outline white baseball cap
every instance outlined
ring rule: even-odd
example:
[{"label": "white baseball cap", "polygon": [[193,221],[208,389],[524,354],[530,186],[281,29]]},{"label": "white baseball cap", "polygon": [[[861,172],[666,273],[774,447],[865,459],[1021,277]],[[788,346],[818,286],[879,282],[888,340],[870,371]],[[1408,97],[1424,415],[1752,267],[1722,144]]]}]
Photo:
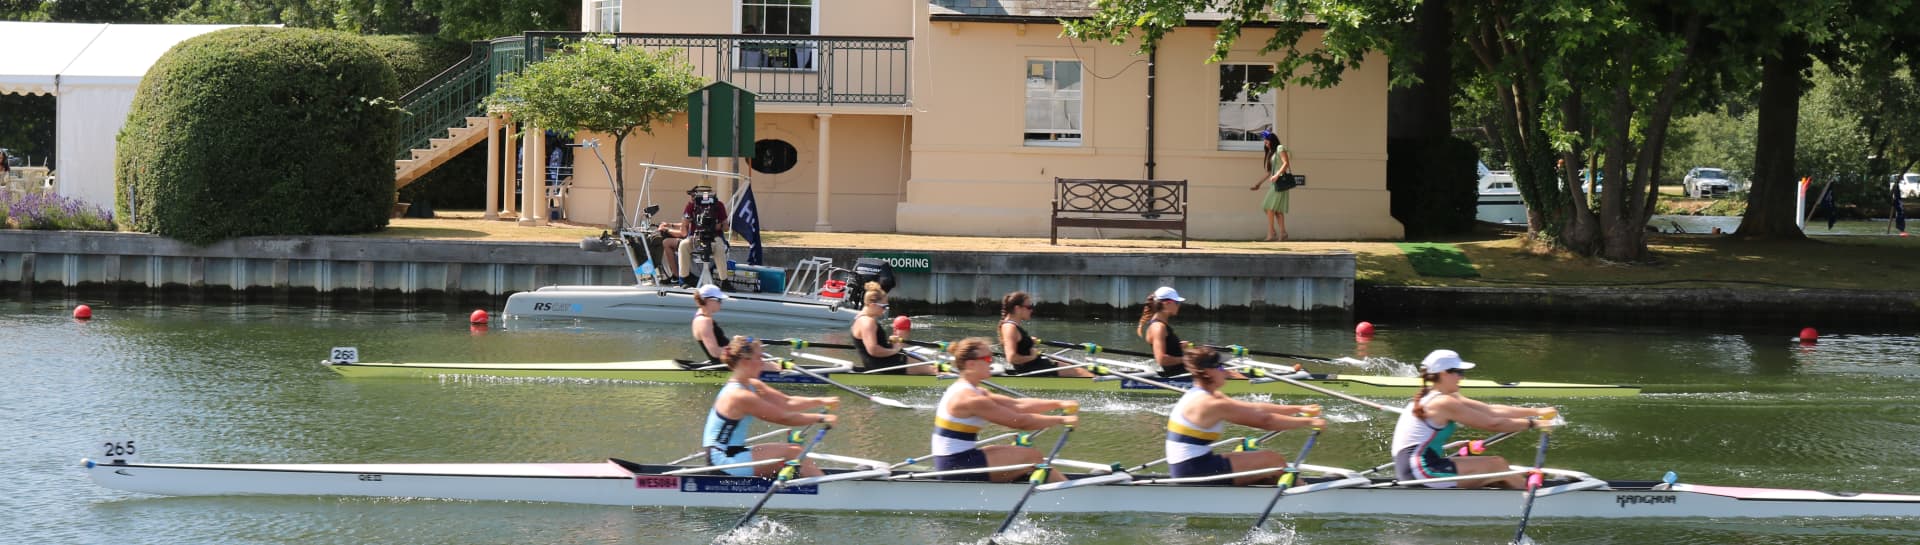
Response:
[{"label": "white baseball cap", "polygon": [[1184,303],[1185,299],[1179,295],[1175,289],[1171,287],[1163,286],[1153,292],[1152,298],[1156,300],[1170,300]]},{"label": "white baseball cap", "polygon": [[722,300],[731,299],[718,286],[711,284],[707,284],[700,287],[697,292],[701,298],[710,299],[717,299]]},{"label": "white baseball cap", "polygon": [[1456,369],[1463,370],[1475,368],[1475,363],[1463,361],[1455,351],[1442,349],[1431,352],[1423,361],[1422,366],[1426,374],[1437,374]]}]

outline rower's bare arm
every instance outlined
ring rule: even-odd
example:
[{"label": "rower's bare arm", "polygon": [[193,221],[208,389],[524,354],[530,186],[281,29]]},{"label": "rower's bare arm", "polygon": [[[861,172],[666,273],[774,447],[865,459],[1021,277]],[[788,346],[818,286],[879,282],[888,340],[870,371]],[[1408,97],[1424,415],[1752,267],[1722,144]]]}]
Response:
[{"label": "rower's bare arm", "polygon": [[818,423],[829,423],[837,419],[832,415],[802,412],[791,410],[784,406],[773,403],[759,396],[748,396],[739,398],[737,403],[749,414],[756,418],[776,424],[788,426],[801,426]]},{"label": "rower's bare arm", "polygon": [[1224,419],[1234,424],[1273,431],[1312,426],[1321,427],[1325,426],[1325,420],[1315,417],[1297,417],[1275,411],[1273,404],[1247,402],[1224,397],[1213,400],[1218,410],[1224,411]]},{"label": "rower's bare arm", "polygon": [[1497,416],[1508,418],[1522,418],[1546,416],[1547,414],[1557,412],[1551,408],[1518,407],[1514,406],[1487,403],[1460,396],[1454,396],[1457,401],[1473,406]]},{"label": "rower's bare arm", "polygon": [[967,412],[996,424],[1010,428],[1022,430],[1037,430],[1060,424],[1077,422],[1077,417],[1065,416],[1055,416],[1022,412],[997,400],[984,396],[978,396],[960,402]]},{"label": "rower's bare arm", "polygon": [[879,339],[871,334],[862,334],[873,331],[873,327],[862,327],[862,323],[874,323],[871,318],[863,316],[853,326],[855,331],[854,335],[866,349],[867,353],[875,357],[884,357],[891,356],[899,352],[898,348],[883,347],[879,345]]},{"label": "rower's bare arm", "polygon": [[998,394],[988,393],[987,395],[996,402],[1017,412],[1036,414],[1054,410],[1067,410],[1070,406],[1077,411],[1078,401],[1031,398],[1015,398]]},{"label": "rower's bare arm", "polygon": [[1156,364],[1168,368],[1177,368],[1183,364],[1181,358],[1167,355],[1165,348],[1167,341],[1165,333],[1167,326],[1161,322],[1150,323],[1145,333],[1151,345],[1151,353]]},{"label": "rower's bare arm", "polygon": [[1007,362],[1011,365],[1019,365],[1032,360],[1020,361],[1015,361],[1017,353],[1015,349],[1018,343],[1018,336],[1014,324],[1004,322],[999,325],[999,338],[1003,353],[1006,355]]},{"label": "rower's bare arm", "polygon": [[1497,432],[1515,432],[1528,429],[1528,421],[1523,418],[1512,418],[1499,415],[1489,405],[1453,396],[1441,396],[1425,406],[1428,413],[1458,422],[1472,428]]},{"label": "rower's bare arm", "polygon": [[1275,414],[1292,415],[1320,416],[1323,411],[1322,406],[1317,404],[1297,405],[1286,405],[1273,404],[1268,405],[1270,412]]}]

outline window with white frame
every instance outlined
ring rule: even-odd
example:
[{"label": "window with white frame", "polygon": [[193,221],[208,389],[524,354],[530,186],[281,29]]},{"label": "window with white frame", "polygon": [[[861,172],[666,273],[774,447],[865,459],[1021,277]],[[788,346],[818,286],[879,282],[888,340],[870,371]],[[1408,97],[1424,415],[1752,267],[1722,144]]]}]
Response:
[{"label": "window with white frame", "polygon": [[1276,118],[1275,91],[1271,89],[1255,95],[1254,89],[1265,86],[1275,73],[1273,64],[1220,64],[1219,71],[1218,135],[1220,150],[1262,150],[1260,132],[1273,130]]},{"label": "window with white frame", "polygon": [[1026,99],[1024,139],[1028,145],[1079,145],[1081,141],[1083,92],[1081,62],[1073,60],[1054,60],[1030,59],[1025,62]]},{"label": "window with white frame", "polygon": [[[815,11],[815,0],[740,0],[740,35],[813,35]],[[786,69],[791,70],[812,70],[815,64],[815,43],[807,40],[758,40],[740,43],[740,68]]]},{"label": "window with white frame", "polygon": [[620,32],[621,22],[622,0],[592,0],[592,15],[594,23],[592,31],[597,32],[606,32],[615,33]]}]

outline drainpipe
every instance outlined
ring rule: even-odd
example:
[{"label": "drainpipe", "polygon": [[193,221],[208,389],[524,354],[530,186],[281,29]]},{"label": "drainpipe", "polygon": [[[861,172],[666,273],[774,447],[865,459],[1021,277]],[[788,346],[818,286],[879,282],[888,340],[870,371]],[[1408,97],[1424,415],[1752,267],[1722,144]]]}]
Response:
[{"label": "drainpipe", "polygon": [[1150,180],[1155,179],[1155,169],[1156,165],[1155,156],[1155,117],[1156,105],[1155,94],[1157,74],[1156,66],[1157,56],[1157,47],[1150,47],[1147,68],[1146,111],[1146,178]]}]

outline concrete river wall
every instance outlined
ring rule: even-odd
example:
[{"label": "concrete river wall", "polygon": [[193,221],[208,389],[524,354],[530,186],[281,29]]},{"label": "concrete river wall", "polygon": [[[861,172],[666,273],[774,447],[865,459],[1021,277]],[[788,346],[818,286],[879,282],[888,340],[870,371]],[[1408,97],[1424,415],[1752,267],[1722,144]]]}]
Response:
[{"label": "concrete river wall", "polygon": [[[133,297],[236,299],[404,302],[491,300],[548,285],[622,285],[634,283],[629,265],[621,253],[589,253],[567,243],[387,239],[362,237],[249,237],[199,247],[143,233],[0,231],[0,291],[13,295],[59,294],[71,291]],[[1213,254],[1171,249],[1119,253],[1011,252],[930,252],[890,248],[830,249],[767,247],[766,264],[787,267],[807,257],[826,257],[849,269],[856,258],[876,253],[912,256],[908,261],[926,267],[900,270],[893,299],[913,310],[976,314],[997,313],[1000,297],[1013,289],[1033,292],[1044,306],[1062,305],[1076,311],[1122,315],[1135,311],[1153,289],[1166,284],[1178,288],[1195,314],[1350,317],[1354,304],[1356,261],[1352,253],[1296,254]]]}]

